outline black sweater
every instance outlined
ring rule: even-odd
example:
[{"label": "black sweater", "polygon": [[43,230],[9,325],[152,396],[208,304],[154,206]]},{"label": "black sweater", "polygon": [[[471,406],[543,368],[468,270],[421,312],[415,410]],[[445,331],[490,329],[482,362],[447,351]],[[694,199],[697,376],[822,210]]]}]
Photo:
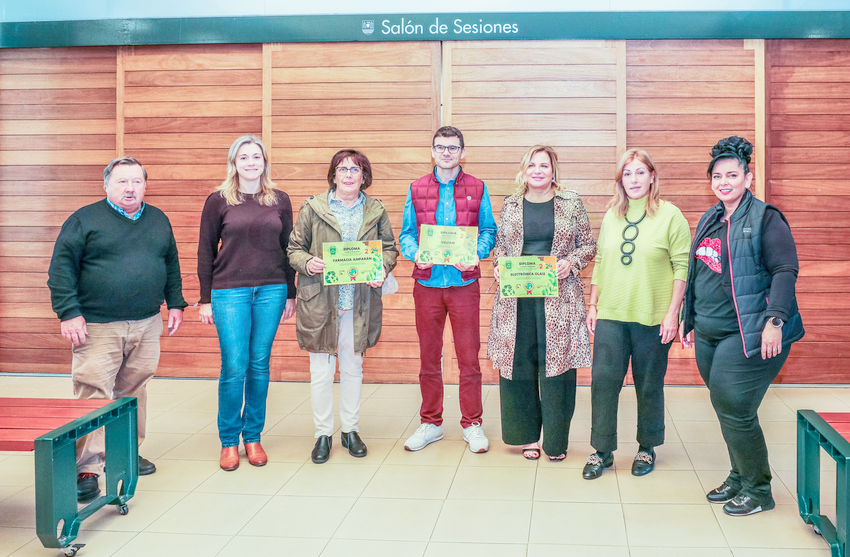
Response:
[{"label": "black sweater", "polygon": [[99,323],[145,319],[158,313],[164,300],[169,308],[185,308],[177,249],[170,222],[163,212],[147,203],[139,220],[133,221],[111,208],[105,200],[80,208],[66,220],[56,241],[48,273],[53,309],[62,321],[82,315],[88,322]]}]

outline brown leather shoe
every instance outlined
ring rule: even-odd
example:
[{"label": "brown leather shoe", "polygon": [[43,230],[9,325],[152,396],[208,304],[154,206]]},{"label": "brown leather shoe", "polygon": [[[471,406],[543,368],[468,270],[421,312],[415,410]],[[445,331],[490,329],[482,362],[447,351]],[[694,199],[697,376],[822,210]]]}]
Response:
[{"label": "brown leather shoe", "polygon": [[257,443],[246,443],[244,446],[250,464],[257,467],[266,465],[268,460],[267,456],[260,443],[256,442]]},{"label": "brown leather shoe", "polygon": [[220,467],[226,471],[233,471],[239,467],[239,458],[238,446],[221,448],[220,463]]}]

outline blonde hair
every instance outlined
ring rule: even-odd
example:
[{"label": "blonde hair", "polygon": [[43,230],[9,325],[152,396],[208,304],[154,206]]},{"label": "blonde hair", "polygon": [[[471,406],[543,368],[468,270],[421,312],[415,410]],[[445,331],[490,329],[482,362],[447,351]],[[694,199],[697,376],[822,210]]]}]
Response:
[{"label": "blonde hair", "polygon": [[260,147],[264,162],[264,169],[260,179],[260,187],[258,201],[261,205],[270,206],[276,205],[278,201],[275,186],[270,177],[269,158],[265,147],[258,137],[251,135],[240,136],[231,146],[228,155],[228,171],[224,182],[216,189],[229,205],[239,205],[245,200],[245,194],[239,190],[239,180],[235,162],[239,149],[246,144],[255,144]]},{"label": "blonde hair", "polygon": [[520,163],[520,170],[516,177],[516,181],[517,185],[516,194],[522,196],[527,192],[526,171],[534,155],[540,152],[545,152],[549,157],[553,169],[552,188],[556,191],[561,191],[560,176],[560,169],[557,154],[553,147],[546,145],[533,145],[523,156]]},{"label": "blonde hair", "polygon": [[659,181],[654,162],[652,158],[646,151],[639,149],[630,149],[624,153],[619,162],[615,176],[614,195],[608,204],[618,218],[624,218],[628,210],[629,204],[629,198],[625,191],[622,181],[624,167],[635,160],[638,160],[646,166],[650,173],[654,174],[647,197],[646,214],[652,218],[660,205],[660,198]]}]

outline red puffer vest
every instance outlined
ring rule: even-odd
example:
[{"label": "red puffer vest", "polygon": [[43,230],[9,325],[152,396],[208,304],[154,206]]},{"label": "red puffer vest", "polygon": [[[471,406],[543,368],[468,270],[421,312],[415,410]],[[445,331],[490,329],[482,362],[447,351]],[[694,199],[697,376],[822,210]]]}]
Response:
[{"label": "red puffer vest", "polygon": [[[478,216],[484,188],[484,182],[470,175],[465,174],[461,169],[455,179],[454,186],[454,197],[456,208],[456,226],[478,226]],[[411,184],[411,199],[416,213],[417,223],[417,235],[422,224],[436,225],[436,212],[439,201],[439,182],[433,172],[417,180]],[[414,266],[412,277],[417,280],[428,280],[431,275],[431,269],[420,269]],[[460,273],[464,281],[481,278],[480,267],[476,267],[474,270]]]}]

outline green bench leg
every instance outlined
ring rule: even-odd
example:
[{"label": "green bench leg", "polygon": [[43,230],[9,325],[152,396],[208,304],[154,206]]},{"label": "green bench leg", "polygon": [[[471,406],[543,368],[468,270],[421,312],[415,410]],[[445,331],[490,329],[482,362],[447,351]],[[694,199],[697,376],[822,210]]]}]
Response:
[{"label": "green bench leg", "polygon": [[[83,521],[106,505],[117,505],[121,514],[127,514],[126,502],[133,497],[138,479],[138,453],[137,402],[135,398],[124,398],[113,402],[35,440],[36,518],[37,535],[45,548],[65,548],[66,555],[73,555],[79,546],[70,546],[78,535],[80,526]],[[76,440],[102,427],[105,434],[105,493],[78,511],[76,481]]]},{"label": "green bench leg", "polygon": [[802,416],[798,415],[797,428],[797,481],[798,503],[799,512],[807,523],[810,516],[820,514],[820,445],[817,432],[811,424]]},{"label": "green bench leg", "polygon": [[844,557],[847,555],[846,548],[847,534],[850,529],[848,523],[848,488],[850,485],[850,466],[848,466],[848,459],[850,455],[836,456],[837,473],[836,484],[836,525],[835,523],[837,552],[833,549],[833,556]]},{"label": "green bench leg", "polygon": [[[810,410],[799,410],[797,424],[797,484],[798,506],[801,516],[806,523],[811,524],[830,546],[832,557],[847,557],[846,546],[847,534],[850,529],[848,522],[848,489],[850,485],[850,443],[839,434],[820,416],[815,412]],[[821,446],[835,460],[837,468],[836,485],[836,526],[825,516],[820,514],[820,450]]]},{"label": "green bench leg", "polygon": [[137,415],[135,411],[124,413],[116,419],[105,425],[105,448],[106,504],[119,505],[122,514],[126,514],[126,502],[134,495],[138,479],[138,448]]},{"label": "green bench leg", "polygon": [[[44,446],[39,447],[36,440],[35,460],[36,522],[37,534],[45,548],[64,548],[77,537],[81,521],[77,518],[76,475],[76,443],[72,440],[54,448],[49,441],[41,441]],[[60,521],[64,521],[61,532],[57,531]]]}]

